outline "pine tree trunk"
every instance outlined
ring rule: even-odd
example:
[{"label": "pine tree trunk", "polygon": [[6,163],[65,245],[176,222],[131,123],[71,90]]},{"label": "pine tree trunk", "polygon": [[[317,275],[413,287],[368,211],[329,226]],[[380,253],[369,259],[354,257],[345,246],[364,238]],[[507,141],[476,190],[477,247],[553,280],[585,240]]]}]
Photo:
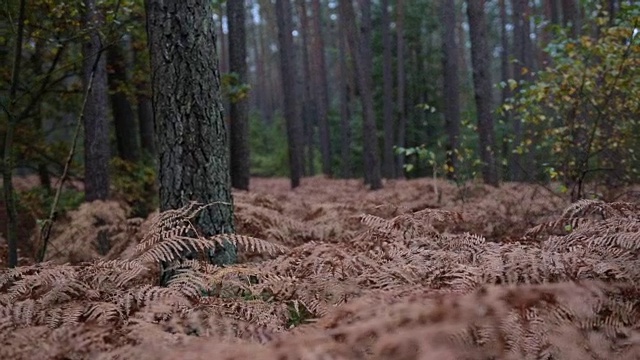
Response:
[{"label": "pine tree trunk", "polygon": [[457,158],[457,152],[459,144],[460,124],[460,97],[458,53],[458,48],[456,40],[456,7],[454,2],[449,0],[441,0],[441,10],[443,30],[442,42],[443,53],[444,87],[444,115],[448,140],[446,148],[448,170],[446,174],[448,179],[455,179],[458,167]]},{"label": "pine tree trunk", "polygon": [[467,0],[467,12],[469,24],[471,44],[471,54],[474,88],[478,122],[480,154],[481,160],[483,161],[482,172],[483,179],[486,184],[498,186],[498,179],[496,169],[494,150],[495,146],[494,141],[494,128],[492,110],[492,90],[490,70],[491,66],[487,35],[487,26],[484,13],[484,8],[485,0]]},{"label": "pine tree trunk", "polygon": [[111,93],[111,103],[116,135],[117,148],[119,157],[126,161],[135,162],[139,159],[139,155],[138,136],[134,114],[132,107],[124,89],[128,80],[127,77],[125,59],[121,45],[116,43],[107,50],[107,62],[110,71],[108,77],[109,89]]},{"label": "pine tree trunk", "polygon": [[104,22],[103,18],[97,8],[95,0],[84,0],[85,9],[84,20],[86,28],[90,29],[89,38],[83,45],[83,78],[85,90],[89,84],[93,73],[92,85],[87,98],[84,116],[84,156],[85,170],[84,174],[85,190],[85,201],[90,202],[94,200],[104,200],[108,198],[110,182],[109,175],[109,163],[110,157],[108,113],[108,94],[106,58],[100,33],[100,28]]},{"label": "pine tree trunk", "polygon": [[[249,190],[250,172],[249,148],[248,137],[248,103],[246,98],[230,100],[230,126],[231,142],[230,146],[231,156],[231,174],[232,186],[238,189]],[[229,1],[227,4],[227,14],[229,33],[229,69],[231,73],[237,74],[239,83],[244,85],[247,81],[245,17],[245,9],[243,1]]]},{"label": "pine tree trunk", "polygon": [[[397,0],[396,40],[397,52],[396,56],[397,60],[397,99],[396,103],[397,117],[397,132],[396,145],[399,147],[405,147],[406,139],[406,120],[405,97],[406,78],[405,69],[405,50],[404,27],[404,0]],[[396,162],[396,177],[403,177],[405,163],[403,154],[398,154]]]},{"label": "pine tree trunk", "polygon": [[300,181],[302,170],[302,126],[300,118],[300,110],[298,100],[298,94],[296,81],[297,77],[295,54],[293,46],[292,25],[292,12],[290,0],[276,0],[276,14],[278,29],[278,37],[280,48],[280,61],[284,103],[284,115],[287,126],[287,132],[291,185],[293,189],[300,185]]},{"label": "pine tree trunk", "polygon": [[312,36],[311,47],[313,71],[312,72],[314,95],[317,113],[319,140],[322,164],[322,173],[328,176],[332,176],[332,157],[328,115],[328,108],[329,104],[327,92],[328,92],[327,76],[324,49],[325,48],[321,24],[322,14],[319,0],[312,0],[312,8],[313,14],[311,18]]},{"label": "pine tree trunk", "polygon": [[[153,93],[152,97],[158,148],[160,211],[183,207],[193,201],[213,205],[203,210],[196,223],[205,236],[234,232],[233,213],[233,203],[231,194],[227,132],[222,113],[220,91],[220,78],[217,58],[215,25],[212,20],[213,12],[210,1],[202,0],[147,0],[147,12]],[[216,264],[230,264],[236,262],[236,248],[228,242],[209,255],[209,260]]]},{"label": "pine tree trunk", "polygon": [[392,72],[393,68],[392,61],[392,40],[390,28],[390,17],[388,9],[389,4],[389,0],[382,0],[381,4],[382,8],[381,23],[382,29],[383,55],[383,108],[384,150],[382,172],[384,177],[388,179],[395,178],[395,166],[394,161],[395,157],[393,153],[394,140],[393,95],[393,77]]},{"label": "pine tree trunk", "polygon": [[[507,26],[508,26],[508,20],[505,0],[499,0],[500,18],[501,27],[500,31],[501,41],[501,51],[500,55],[501,63],[501,81],[506,85],[508,80],[512,78],[512,68],[509,59],[510,53],[510,49]],[[514,160],[509,151],[509,144],[508,137],[504,135],[501,145],[502,157],[507,160],[507,164],[505,168],[503,168],[503,178],[506,180],[511,180],[514,178],[514,174],[517,164],[512,161]],[[511,95],[510,86],[503,86],[501,94],[501,101],[503,105]],[[510,111],[505,111],[503,119],[504,123],[508,125],[511,124],[513,119]]]},{"label": "pine tree trunk", "polygon": [[303,135],[306,143],[303,146],[304,156],[302,157],[303,165],[303,172],[308,176],[315,176],[315,153],[314,149],[315,143],[315,127],[318,117],[317,113],[316,100],[312,93],[312,80],[310,63],[309,28],[310,28],[307,13],[306,0],[297,0],[298,10],[301,28],[302,41],[300,45],[300,52],[302,56],[302,75],[300,79],[302,91],[302,108],[301,113],[303,120]]},{"label": "pine tree trunk", "polygon": [[356,55],[352,57],[357,77],[358,86],[363,112],[363,143],[364,177],[365,183],[370,185],[371,190],[376,190],[382,188],[378,149],[378,143],[373,102],[372,87],[372,62],[371,39],[372,26],[371,13],[371,0],[360,0],[362,16],[360,27],[360,32],[357,31],[355,13],[350,1],[340,1],[341,13],[348,25],[347,33],[350,48],[357,49]]},{"label": "pine tree trunk", "polygon": [[339,90],[340,102],[341,151],[342,165],[342,176],[349,179],[352,175],[351,152],[351,131],[350,91],[349,87],[351,83],[352,76],[349,70],[347,61],[348,55],[346,35],[346,30],[347,26],[341,14],[338,26],[338,35],[339,63],[339,74],[338,79],[340,91]]}]

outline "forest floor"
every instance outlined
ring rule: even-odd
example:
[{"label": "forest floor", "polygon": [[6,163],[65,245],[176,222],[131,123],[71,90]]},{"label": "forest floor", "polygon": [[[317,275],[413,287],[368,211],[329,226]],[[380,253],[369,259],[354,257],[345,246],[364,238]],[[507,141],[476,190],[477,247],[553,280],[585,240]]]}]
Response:
[{"label": "forest floor", "polygon": [[[591,199],[571,204],[565,196],[538,185],[509,183],[496,188],[476,183],[461,185],[430,179],[387,181],[382,191],[367,191],[360,180],[333,180],[318,177],[303,179],[301,187],[291,191],[288,179],[252,179],[250,192],[234,191],[236,235],[217,238],[189,238],[185,212],[174,212],[162,218],[156,213],[146,219],[127,219],[128,208],[116,202],[87,203],[63,217],[54,228],[45,266],[36,266],[26,259],[18,269],[0,272],[0,358],[201,359],[209,358],[214,353],[222,359],[455,359],[522,358],[583,359],[636,358],[640,352],[640,208],[632,193],[613,204]],[[169,287],[158,287],[158,263],[171,259],[182,246],[208,247],[225,239],[239,246],[240,264],[223,269],[193,262],[190,270],[181,270]],[[0,268],[6,262],[6,245],[0,239]]]}]

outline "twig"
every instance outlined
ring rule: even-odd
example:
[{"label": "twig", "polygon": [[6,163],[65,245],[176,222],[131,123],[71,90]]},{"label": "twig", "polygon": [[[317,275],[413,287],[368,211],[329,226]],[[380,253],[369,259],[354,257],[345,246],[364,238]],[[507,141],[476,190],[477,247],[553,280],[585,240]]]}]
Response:
[{"label": "twig", "polygon": [[40,238],[40,242],[42,245],[37,261],[40,262],[44,261],[51,234],[51,230],[55,216],[63,185],[68,173],[75,151],[81,127],[83,123],[86,106],[90,92],[92,88],[94,77],[99,60],[103,50],[100,50],[97,55],[92,69],[80,112],[78,118],[72,143],[65,163],[63,172],[58,181],[54,198],[48,218],[41,224]]}]

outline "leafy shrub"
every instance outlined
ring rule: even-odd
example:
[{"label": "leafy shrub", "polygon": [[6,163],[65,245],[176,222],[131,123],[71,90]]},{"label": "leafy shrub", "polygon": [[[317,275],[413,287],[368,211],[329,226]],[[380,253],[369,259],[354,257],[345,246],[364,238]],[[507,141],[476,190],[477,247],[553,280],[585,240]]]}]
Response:
[{"label": "leafy shrub", "polygon": [[115,197],[123,200],[132,207],[132,216],[137,217],[146,217],[149,213],[157,208],[158,204],[156,193],[156,173],[154,168],[150,165],[142,163],[134,163],[123,160],[120,158],[116,157],[111,160],[111,177],[112,184],[115,189]]},{"label": "leafy shrub", "polygon": [[638,179],[640,168],[640,159],[634,149],[640,148],[640,139],[637,135],[640,127],[637,116],[639,109],[640,85],[640,43],[637,29],[640,10],[638,6],[623,7],[615,24],[611,26],[605,13],[595,21],[597,28],[578,38],[571,38],[564,29],[558,29],[554,40],[545,48],[551,60],[551,65],[536,74],[537,79],[533,82],[510,82],[501,86],[510,86],[515,92],[514,98],[503,106],[501,110],[513,110],[516,118],[521,119],[527,132],[522,144],[516,144],[515,153],[533,152],[538,161],[544,168],[548,179],[562,181],[571,192],[574,199],[583,197],[585,182],[603,183],[608,186],[620,186]]}]

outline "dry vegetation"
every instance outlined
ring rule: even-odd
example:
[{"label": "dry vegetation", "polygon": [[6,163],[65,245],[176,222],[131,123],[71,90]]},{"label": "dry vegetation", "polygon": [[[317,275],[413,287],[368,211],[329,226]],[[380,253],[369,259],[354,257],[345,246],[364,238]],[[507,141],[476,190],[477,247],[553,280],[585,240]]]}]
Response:
[{"label": "dry vegetation", "polygon": [[[632,201],[605,202],[587,199],[573,204],[537,186],[508,184],[497,190],[472,183],[464,188],[430,180],[389,182],[381,192],[367,192],[358,181],[306,179],[302,187],[290,192],[287,180],[253,180],[251,193],[235,193],[237,235],[206,238],[191,235],[191,219],[197,215],[198,205],[141,219],[127,219],[127,210],[117,203],[96,203],[82,207],[56,227],[46,264],[30,265],[0,272],[0,359],[470,359],[636,359],[640,357],[640,286],[640,207]],[[194,260],[176,266],[177,275],[167,287],[157,287],[160,262],[173,260],[187,245],[203,250],[226,238],[238,244],[243,263],[222,269]]]}]

